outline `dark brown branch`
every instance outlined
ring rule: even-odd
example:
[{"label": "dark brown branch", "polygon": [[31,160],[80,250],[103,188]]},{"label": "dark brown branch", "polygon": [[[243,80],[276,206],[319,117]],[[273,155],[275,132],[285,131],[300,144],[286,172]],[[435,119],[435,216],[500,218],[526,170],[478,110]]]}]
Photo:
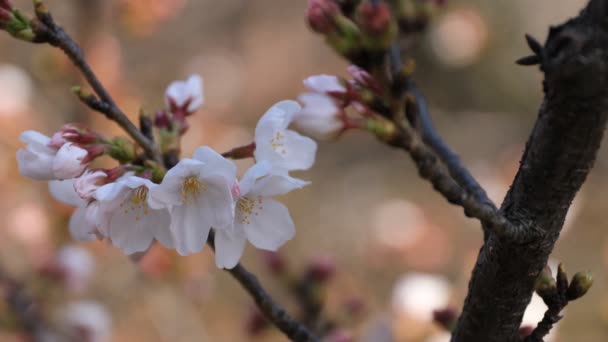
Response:
[{"label": "dark brown branch", "polygon": [[523,155],[520,168],[501,208],[502,214],[515,224],[542,232],[532,242],[520,244],[491,235],[481,250],[469,286],[469,291],[452,342],[482,341],[487,342],[504,342],[519,341],[518,332],[523,314],[531,298],[536,279],[546,263],[562,228],[570,204],[592,167],[601,142],[608,114],[608,53],[607,0],[591,0],[586,8],[579,16],[558,27],[551,29],[545,46],[541,68],[545,75],[544,87],[545,99]]},{"label": "dark brown branch", "polygon": [[435,151],[441,160],[446,166],[451,176],[458,184],[475,198],[478,202],[496,209],[495,205],[487,195],[483,188],[471,174],[467,168],[462,163],[459,156],[442,139],[435,129],[424,97],[420,91],[412,84],[409,88],[409,92],[414,95],[417,108],[417,116],[422,133],[422,140],[431,148]]},{"label": "dark brown branch", "polygon": [[72,62],[82,73],[84,77],[97,95],[102,105],[91,108],[96,110],[103,114],[109,119],[115,122],[129,134],[145,151],[147,155],[155,160],[160,162],[160,155],[154,143],[143,134],[131,121],[127,116],[118,106],[94,73],[84,57],[84,53],[80,47],[61,27],[56,24],[48,11],[42,4],[38,3],[36,10],[38,20],[32,21],[32,26],[38,42],[44,42],[59,48],[69,57]]},{"label": "dark brown branch", "polygon": [[[321,341],[307,327],[290,316],[285,309],[280,306],[266,291],[262,286],[256,276],[247,270],[239,263],[233,268],[225,271],[230,273],[250,295],[253,299],[260,312],[274,325],[287,336],[290,340],[298,342],[310,342]],[[215,250],[214,241],[214,234],[212,230],[207,241],[209,246]]]},{"label": "dark brown branch", "polygon": [[393,146],[402,148],[408,152],[415,163],[421,177],[431,182],[435,190],[442,194],[448,202],[462,207],[466,216],[476,218],[480,220],[484,226],[489,228],[499,236],[512,241],[524,242],[531,238],[529,231],[525,231],[521,228],[513,225],[499,213],[493,205],[489,205],[481,202],[467,192],[454,180],[438,157],[422,140],[408,123],[402,123],[400,133],[396,139],[390,142]]},{"label": "dark brown branch", "polygon": [[294,319],[279,305],[273,299],[264,289],[259,282],[255,275],[246,270],[244,267],[239,264],[234,268],[227,270],[243,287],[253,298],[257,306],[267,319],[271,322],[289,338],[293,341],[299,341],[303,342],[312,341],[321,341],[317,337],[312,334],[305,326]]}]

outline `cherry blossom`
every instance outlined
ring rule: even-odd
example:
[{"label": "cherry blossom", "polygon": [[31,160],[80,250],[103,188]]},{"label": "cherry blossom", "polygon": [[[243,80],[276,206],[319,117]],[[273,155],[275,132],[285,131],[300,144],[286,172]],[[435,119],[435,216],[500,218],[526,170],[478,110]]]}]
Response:
[{"label": "cherry blossom", "polygon": [[70,218],[68,227],[71,234],[74,239],[80,241],[90,241],[98,239],[99,235],[97,221],[97,214],[99,207],[99,203],[94,200],[86,200],[81,198],[75,190],[75,183],[76,179],[69,179],[67,180],[54,180],[49,182],[49,190],[52,196],[61,203],[77,208]]},{"label": "cherry blossom", "polygon": [[232,229],[215,231],[216,265],[221,268],[233,268],[238,262],[244,250],[247,240],[258,248],[266,250],[275,251],[295,235],[295,227],[288,210],[286,206],[272,199],[273,196],[285,194],[295,189],[301,188],[310,183],[290,177],[284,170],[274,168],[268,161],[261,161],[252,167],[246,172],[238,186],[234,218]]},{"label": "cherry blossom", "polygon": [[106,172],[99,170],[87,170],[84,174],[75,180],[74,184],[74,188],[77,194],[83,199],[91,199],[99,187],[99,184],[108,178],[108,176]]},{"label": "cherry blossom", "polygon": [[23,133],[20,137],[21,141],[25,142],[27,145],[25,149],[19,149],[17,153],[17,158],[19,166],[19,172],[25,176],[37,180],[69,179],[79,176],[87,166],[82,160],[88,155],[87,151],[71,143],[65,143],[59,148],[55,148],[51,138],[35,131],[30,130]]},{"label": "cherry blossom", "polygon": [[200,75],[193,74],[185,81],[175,81],[170,84],[166,90],[165,95],[165,105],[173,111],[179,110],[183,110],[190,114],[195,112],[204,103],[203,86],[203,81]]},{"label": "cherry blossom", "polygon": [[146,179],[130,175],[121,178],[115,182],[104,185],[98,188],[95,193],[95,197],[100,205],[97,214],[97,221],[100,233],[109,238],[112,244],[121,249],[128,255],[138,252],[146,251],[155,239],[169,248],[173,248],[173,238],[169,230],[170,219],[169,212],[166,208],[151,208],[148,204],[148,196],[150,191],[159,186]]},{"label": "cherry blossom", "polygon": [[58,252],[55,261],[57,266],[63,275],[65,284],[68,290],[78,293],[84,291],[88,285],[94,271],[95,263],[93,257],[85,248],[72,245],[61,248]]},{"label": "cherry blossom", "polygon": [[287,170],[307,170],[314,164],[317,146],[315,141],[296,132],[288,129],[288,127],[291,123],[295,114],[301,110],[301,106],[297,102],[289,100],[285,100],[277,103],[270,108],[262,117],[257,124],[255,131],[255,142],[256,148],[253,155],[258,162],[264,160],[270,162],[273,166]]},{"label": "cherry blossom", "polygon": [[192,159],[183,159],[175,166],[168,171],[160,185],[151,190],[151,198],[150,205],[155,208],[169,207],[171,216],[170,229],[175,239],[175,246],[178,253],[182,255],[186,255],[199,252],[205,246],[211,227],[219,230],[229,227],[233,221],[234,211],[231,189],[236,180],[236,166],[230,161],[226,159],[208,147],[200,147],[195,152]]},{"label": "cherry blossom", "polygon": [[337,137],[345,129],[345,125],[342,111],[331,97],[325,94],[317,93],[306,93],[299,96],[299,100],[304,104],[302,110],[295,114],[293,122],[295,127],[301,132],[317,140],[328,140]]},{"label": "cherry blossom", "polygon": [[[94,342],[102,342],[109,341],[111,333],[111,328],[112,324],[110,315],[106,308],[97,302],[93,301],[80,301],[67,304],[56,316],[59,322],[64,326],[63,328],[70,336],[74,336],[75,340]],[[47,340],[61,340],[66,338],[64,337],[54,339],[50,336]]]}]

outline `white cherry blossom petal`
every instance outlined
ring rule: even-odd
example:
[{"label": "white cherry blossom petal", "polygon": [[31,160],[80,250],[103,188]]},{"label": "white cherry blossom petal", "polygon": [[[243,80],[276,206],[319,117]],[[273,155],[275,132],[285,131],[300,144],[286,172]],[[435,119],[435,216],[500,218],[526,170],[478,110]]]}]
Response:
[{"label": "white cherry blossom petal", "polygon": [[175,247],[177,252],[183,256],[200,252],[205,246],[211,226],[211,220],[207,217],[202,217],[198,207],[185,205],[174,207],[171,211],[171,223],[170,228],[172,233],[175,238]]},{"label": "white cherry blossom petal", "polygon": [[69,179],[65,180],[52,180],[48,182],[49,191],[54,198],[58,201],[64,204],[75,207],[79,207],[85,205],[86,201],[79,197],[75,189],[75,179]]},{"label": "white cherry blossom petal", "polygon": [[237,233],[237,234],[224,231],[216,231],[214,240],[215,244],[215,257],[217,268],[232,269],[237,265],[244,251],[246,243],[246,236],[241,232]]},{"label": "white cherry blossom petal", "polygon": [[217,174],[223,175],[227,178],[232,179],[236,178],[236,165],[232,161],[227,159],[209,147],[204,146],[197,148],[193,155],[193,159],[197,160],[204,163],[204,165],[201,172],[206,175]]},{"label": "white cherry blossom petal", "polygon": [[235,225],[244,231],[248,239],[255,247],[266,250],[275,251],[286,242],[292,239],[295,234],[295,226],[291,218],[287,207],[277,201],[270,199],[253,198],[253,199],[248,198],[246,199],[253,202],[246,204],[255,206],[249,211],[245,210],[238,213],[239,217],[236,218]]},{"label": "white cherry blossom petal", "polygon": [[312,91],[320,93],[337,92],[341,93],[346,92],[346,88],[340,81],[338,77],[331,75],[322,74],[318,75],[311,76],[304,80],[303,82],[306,87]]},{"label": "white cherry blossom petal", "polygon": [[190,76],[187,81],[173,81],[168,87],[165,94],[165,104],[170,109],[172,101],[177,107],[183,107],[190,101],[186,110],[191,113],[196,111],[204,103],[203,86],[203,81],[201,77],[195,74]]},{"label": "white cherry blossom petal", "polygon": [[77,208],[70,218],[68,227],[71,234],[74,239],[78,241],[92,241],[97,240],[97,235],[95,234],[96,228],[94,225],[92,225],[87,217],[87,207],[84,206]]},{"label": "white cherry blossom petal", "polygon": [[88,155],[87,151],[71,143],[65,143],[58,151],[53,161],[52,168],[54,174],[57,179],[66,179],[78,177],[83,173],[87,165],[82,163],[82,160]]},{"label": "white cherry blossom petal", "polygon": [[270,197],[280,195],[282,195],[310,184],[310,182],[294,178],[287,175],[287,173],[282,172],[267,175],[254,184],[249,192],[254,196]]}]

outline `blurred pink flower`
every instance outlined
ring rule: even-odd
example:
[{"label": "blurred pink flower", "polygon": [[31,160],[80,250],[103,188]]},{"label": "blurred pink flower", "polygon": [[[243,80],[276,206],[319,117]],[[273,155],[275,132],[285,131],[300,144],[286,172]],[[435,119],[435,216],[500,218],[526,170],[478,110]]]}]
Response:
[{"label": "blurred pink flower", "polygon": [[165,105],[173,112],[180,110],[182,110],[189,114],[193,113],[204,104],[203,85],[203,81],[200,75],[194,74],[189,77],[186,81],[175,81],[170,84],[166,90],[165,95]]}]

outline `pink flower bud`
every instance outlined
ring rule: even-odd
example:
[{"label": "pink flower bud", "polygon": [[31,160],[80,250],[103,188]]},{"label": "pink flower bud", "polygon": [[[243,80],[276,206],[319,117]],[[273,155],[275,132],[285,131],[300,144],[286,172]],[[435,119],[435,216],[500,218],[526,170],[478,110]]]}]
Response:
[{"label": "pink flower bud", "polygon": [[328,257],[318,257],[311,262],[308,267],[306,271],[307,278],[321,283],[327,282],[335,273],[336,269],[336,265],[332,259]]},{"label": "pink flower bud", "polygon": [[166,111],[162,110],[155,113],[154,122],[155,127],[168,129],[171,125],[171,120],[168,113]]},{"label": "pink flower bud", "polygon": [[286,266],[284,257],[280,255],[280,254],[276,252],[272,252],[268,251],[269,252],[264,252],[264,259],[265,263],[271,272],[276,275],[280,275],[284,274],[286,270]]},{"label": "pink flower bud", "polygon": [[106,153],[107,146],[104,144],[97,144],[89,146],[85,148],[84,148],[87,152],[87,156],[82,159],[82,163],[89,163],[94,160],[94,159],[103,155]]},{"label": "pink flower bud", "polygon": [[53,148],[56,149],[60,149],[67,141],[64,139],[63,134],[60,130],[59,132],[54,133],[48,146]]},{"label": "pink flower bud", "polygon": [[391,20],[391,12],[389,6],[384,2],[381,1],[376,4],[372,4],[371,2],[365,2],[358,8],[358,12],[360,19],[360,24],[364,30],[370,33],[379,35],[385,33],[389,29]]},{"label": "pink flower bud", "polygon": [[308,7],[306,13],[306,18],[309,25],[315,32],[325,34],[334,30],[336,26],[335,23],[335,17],[339,15],[341,12],[340,8],[334,0],[309,0]]},{"label": "pink flower bud", "polygon": [[9,10],[3,9],[5,8],[0,7],[0,29],[4,29],[9,22],[13,19],[13,15],[12,14]]},{"label": "pink flower bud", "polygon": [[74,124],[66,124],[59,132],[64,140],[71,142],[76,143],[80,145],[85,145],[97,143],[101,141],[105,140],[102,136],[95,132],[87,128],[84,128]]},{"label": "pink flower bud", "polygon": [[10,11],[14,8],[13,7],[12,1],[8,0],[0,0],[0,9],[4,9]]},{"label": "pink flower bud", "polygon": [[57,179],[68,179],[80,176],[87,166],[83,163],[83,159],[89,155],[87,151],[71,143],[66,143],[58,150],[52,164],[52,169],[54,174]]}]

